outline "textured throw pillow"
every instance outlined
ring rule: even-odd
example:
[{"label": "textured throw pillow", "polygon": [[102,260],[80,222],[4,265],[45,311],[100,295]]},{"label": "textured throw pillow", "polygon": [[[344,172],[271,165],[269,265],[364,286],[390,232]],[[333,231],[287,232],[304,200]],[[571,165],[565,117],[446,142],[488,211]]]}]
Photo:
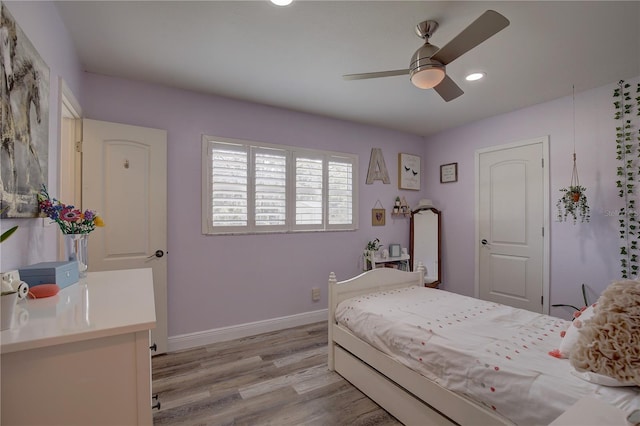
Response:
[{"label": "textured throw pillow", "polygon": [[584,322],[575,345],[570,352],[570,363],[580,372],[586,371],[600,374],[617,380],[623,383],[634,383],[640,387],[640,281],[630,280],[625,280],[612,283],[602,294],[598,300],[597,307],[594,314],[589,321]]}]

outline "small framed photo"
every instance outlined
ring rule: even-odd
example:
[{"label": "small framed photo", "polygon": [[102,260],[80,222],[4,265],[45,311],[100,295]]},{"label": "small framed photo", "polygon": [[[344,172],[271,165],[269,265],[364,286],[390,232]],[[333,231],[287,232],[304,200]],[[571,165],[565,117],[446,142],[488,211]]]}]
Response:
[{"label": "small framed photo", "polygon": [[384,226],[385,224],[385,209],[381,208],[375,208],[373,209],[372,210],[372,226]]},{"label": "small framed photo", "polygon": [[458,178],[458,163],[451,163],[445,164],[440,166],[440,183],[457,182]]},{"label": "small framed photo", "polygon": [[398,158],[398,166],[399,184],[398,182],[399,189],[420,190],[421,176],[421,160],[420,156],[403,153],[399,153]]},{"label": "small framed photo", "polygon": [[401,248],[400,244],[390,244],[389,247],[389,251],[390,257],[400,257],[401,255]]}]

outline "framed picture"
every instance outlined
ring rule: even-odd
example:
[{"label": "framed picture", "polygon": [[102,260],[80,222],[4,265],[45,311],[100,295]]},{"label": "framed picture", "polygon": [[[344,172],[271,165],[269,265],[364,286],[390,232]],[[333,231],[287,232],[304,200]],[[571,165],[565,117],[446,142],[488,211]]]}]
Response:
[{"label": "framed picture", "polygon": [[375,208],[373,209],[372,210],[372,226],[384,226],[385,224],[385,209],[381,208]]},{"label": "framed picture", "polygon": [[49,145],[49,69],[39,53],[2,2],[0,2],[0,33],[8,33],[6,51],[2,65],[2,87],[0,99],[0,109],[2,113],[0,128],[2,135],[2,153],[0,157],[0,218],[28,218],[39,217],[39,208],[37,194],[43,186],[48,184]]},{"label": "framed picture", "polygon": [[403,153],[399,153],[398,160],[399,189],[420,190],[421,174],[421,158],[416,155],[407,154]]},{"label": "framed picture", "polygon": [[457,163],[451,163],[445,164],[440,166],[440,183],[457,182],[458,178],[458,167]]}]

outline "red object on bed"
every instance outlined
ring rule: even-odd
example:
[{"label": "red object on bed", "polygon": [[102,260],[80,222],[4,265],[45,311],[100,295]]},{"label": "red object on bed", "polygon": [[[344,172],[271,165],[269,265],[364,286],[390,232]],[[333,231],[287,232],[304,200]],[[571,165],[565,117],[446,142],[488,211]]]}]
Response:
[{"label": "red object on bed", "polygon": [[30,288],[28,293],[29,297],[33,299],[37,299],[49,297],[56,295],[60,291],[60,287],[56,284],[43,284],[35,286]]}]

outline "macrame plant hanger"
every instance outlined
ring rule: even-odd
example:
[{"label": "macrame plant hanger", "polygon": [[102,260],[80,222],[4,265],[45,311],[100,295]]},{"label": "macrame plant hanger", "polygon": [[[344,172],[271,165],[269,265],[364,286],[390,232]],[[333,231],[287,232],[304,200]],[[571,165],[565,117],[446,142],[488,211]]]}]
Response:
[{"label": "macrame plant hanger", "polygon": [[577,165],[576,147],[575,130],[575,86],[572,85],[572,91],[573,113],[573,167],[570,186],[570,190],[572,190],[572,196],[574,202],[578,202],[580,197],[581,189],[579,181]]},{"label": "macrame plant hanger", "polygon": [[558,210],[558,222],[566,221],[569,216],[572,220],[575,225],[579,219],[582,222],[590,222],[590,210],[586,195],[586,188],[582,187],[579,181],[577,164],[576,143],[576,119],[575,96],[575,86],[572,85],[573,117],[572,123],[573,131],[573,165],[570,186],[559,189],[563,196],[557,201],[556,206]]}]

